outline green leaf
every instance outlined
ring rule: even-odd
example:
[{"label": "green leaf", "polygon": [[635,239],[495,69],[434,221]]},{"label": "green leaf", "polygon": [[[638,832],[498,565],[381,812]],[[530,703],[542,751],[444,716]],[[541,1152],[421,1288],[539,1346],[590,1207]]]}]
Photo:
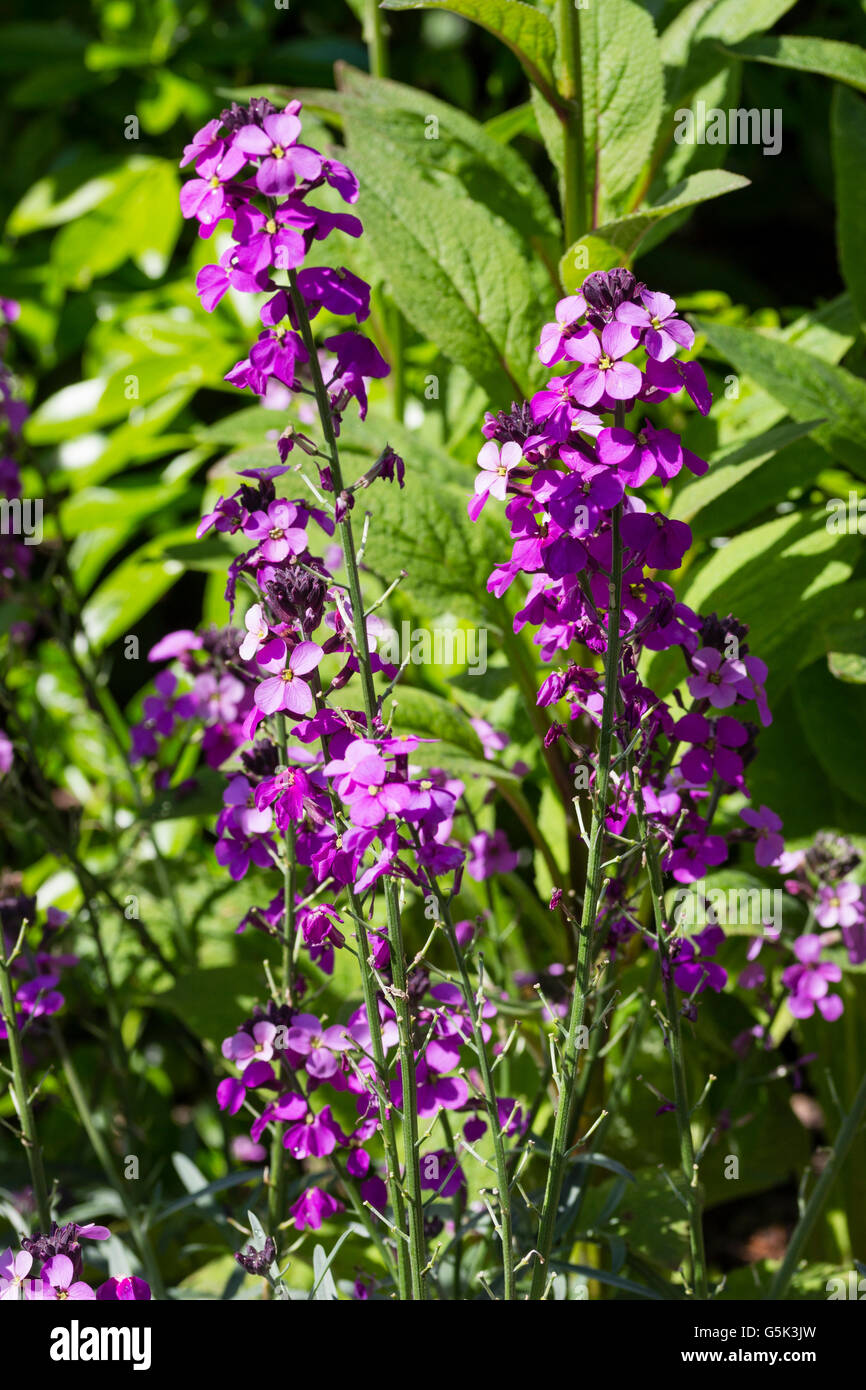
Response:
[{"label": "green leaf", "polygon": [[[724,536],[774,502],[784,501],[790,488],[811,482],[827,464],[823,451],[805,444],[799,450],[789,447],[802,440],[822,422],[817,420],[803,423],[785,423],[762,433],[746,444],[711,457],[709,472],[689,481],[677,493],[670,511],[671,517],[688,522],[696,536]],[[780,467],[768,470],[765,465],[778,458]]]},{"label": "green leaf", "polygon": [[854,44],[821,38],[789,35],[775,37],[750,39],[732,46],[729,51],[738,58],[826,76],[866,93],[866,50]]},{"label": "green leaf", "polygon": [[762,32],[768,29],[795,5],[796,0],[718,0],[697,27],[696,34],[699,40],[714,39],[727,44],[734,44],[750,35]]},{"label": "green leaf", "polygon": [[831,651],[827,657],[829,671],[836,679],[847,683],[866,684],[866,654],[854,652],[845,652]]},{"label": "green leaf", "polygon": [[324,105],[331,99],[337,109],[350,110],[352,101],[360,101],[368,116],[376,121],[381,136],[400,148],[409,160],[455,176],[475,202],[484,203],[527,242],[534,237],[550,241],[557,248],[562,234],[559,222],[545,191],[524,159],[506,144],[492,136],[485,127],[455,107],[405,84],[373,78],[342,63],[337,70],[339,93],[320,95]]},{"label": "green leaf", "polygon": [[[260,1001],[264,989],[261,968],[246,962],[236,962],[229,965],[208,967],[200,966],[188,971],[169,989],[154,996],[155,1005],[166,1008],[181,1018],[192,1033],[215,1043],[236,1030],[239,1020],[247,1016],[255,1003]],[[194,1191],[208,1180],[203,1179],[187,1191]]]},{"label": "green leaf", "polygon": [[824,662],[816,662],[801,673],[793,689],[794,701],[809,748],[831,782],[862,805],[866,803],[866,744],[861,734],[866,721],[866,693],[859,682],[845,682],[835,679]]},{"label": "green leaf", "polygon": [[578,10],[587,186],[591,191],[591,226],[607,223],[625,209],[652,151],[663,108],[663,76],[659,43],[650,14],[635,0],[606,0]]},{"label": "green leaf", "polygon": [[559,269],[567,290],[574,289],[589,273],[631,263],[639,251],[641,242],[654,225],[682,210],[747,186],[750,181],[739,175],[719,170],[705,170],[688,177],[648,207],[619,220],[597,228],[581,237],[563,256]]},{"label": "green leaf", "polygon": [[469,488],[416,475],[410,479],[407,473],[406,488],[380,494],[374,525],[370,530],[365,557],[371,568],[388,579],[404,568],[409,576],[401,587],[429,614],[449,613],[475,621],[488,621],[492,627],[502,623],[503,611],[486,591],[487,579],[494,564],[511,553],[507,527],[500,516],[486,510],[475,524],[469,521],[466,511]]},{"label": "green leaf", "polygon": [[556,48],[555,32],[551,21],[539,10],[518,0],[383,0],[382,8],[392,10],[423,9],[445,9],[461,15],[485,28],[507,46],[519,60],[530,80],[548,95],[548,100],[555,95],[554,65]]},{"label": "green leaf", "polygon": [[[841,269],[862,323],[866,323],[866,263],[863,256],[863,232],[866,225],[866,188],[863,177],[863,170],[866,163],[866,103],[848,88],[839,85],[834,92],[831,111],[831,134],[837,208],[837,237]],[[866,66],[866,52],[863,56]]]},{"label": "green leaf", "polygon": [[94,279],[109,273],[130,259],[152,280],[164,274],[179,233],[182,219],[178,200],[179,184],[176,170],[169,161],[135,156],[128,161],[112,192],[91,211],[71,222],[59,233],[52,246],[52,265],[65,283],[78,289],[87,288]]},{"label": "green leaf", "polygon": [[803,422],[826,416],[828,421],[814,430],[813,437],[861,477],[866,477],[866,383],[851,373],[789,343],[754,330],[697,320],[695,325],[716,349],[741,372],[752,378],[780,403],[796,421]]},{"label": "green leaf", "polygon": [[464,367],[488,393],[493,403],[506,408],[513,398],[529,394],[538,313],[531,271],[512,236],[487,209],[450,184],[438,182],[381,132],[376,121],[353,106],[346,120],[349,160],[361,183],[360,211],[371,250],[384,269],[392,295],[404,315],[422,335],[433,340],[445,355]]},{"label": "green leaf", "polygon": [[[768,687],[771,705],[801,667],[815,657],[808,647],[828,609],[840,604],[839,596],[851,588],[843,583],[850,577],[857,551],[857,537],[832,535],[827,529],[825,513],[784,515],[737,536],[711,555],[688,579],[679,597],[697,612],[731,613],[749,626],[749,648],[769,665]],[[667,694],[683,675],[681,658],[664,652],[648,662],[648,683],[662,694]]]},{"label": "green leaf", "polygon": [[[121,636],[133,631],[136,621],[152,607],[185,572],[183,564],[176,559],[168,558],[162,553],[163,545],[171,540],[171,535],[143,545],[114,569],[91,596],[84,607],[82,618],[89,641],[95,650],[101,650]],[[177,539],[191,539],[192,529],[174,533]]]}]

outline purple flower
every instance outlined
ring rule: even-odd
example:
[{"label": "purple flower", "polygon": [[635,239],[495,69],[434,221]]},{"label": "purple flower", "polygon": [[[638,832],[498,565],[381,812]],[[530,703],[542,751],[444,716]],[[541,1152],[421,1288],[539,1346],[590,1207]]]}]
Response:
[{"label": "purple flower", "polygon": [[42,1297],[46,1299],[88,1301],[95,1300],[95,1292],[86,1282],[75,1279],[75,1271],[73,1263],[66,1255],[58,1254],[47,1261],[42,1267],[41,1278],[43,1285]]},{"label": "purple flower", "polygon": [[519,864],[519,853],[510,849],[505,832],[498,828],[492,834],[482,831],[473,836],[470,841],[470,858],[467,864],[467,869],[471,877],[478,882],[498,874],[513,872]]},{"label": "purple flower", "polygon": [[554,323],[546,324],[542,330],[540,343],[536,349],[541,360],[547,366],[551,366],[563,359],[565,355],[565,346],[573,332],[578,320],[583,317],[587,306],[582,295],[578,294],[561,299],[556,306]]},{"label": "purple flower", "polygon": [[183,216],[187,218],[194,217],[202,224],[202,230],[208,233],[223,218],[231,214],[233,194],[225,186],[233,181],[244,165],[245,160],[242,152],[220,143],[213,153],[201,159],[197,166],[197,177],[186,182],[181,188],[180,203]]},{"label": "purple flower", "polygon": [[687,683],[689,691],[695,699],[708,699],[715,708],[727,708],[734,704],[741,689],[746,672],[743,662],[736,660],[724,659],[720,651],[712,647],[704,647],[693,654],[691,661],[696,673],[688,678]]},{"label": "purple flower", "polygon": [[572,388],[573,397],[581,404],[588,407],[594,406],[606,395],[616,401],[625,400],[637,395],[643,385],[639,367],[619,360],[636,347],[639,341],[638,331],[626,324],[613,322],[603,328],[600,339],[594,332],[571,337],[566,345],[566,355],[585,364],[577,373]]},{"label": "purple flower", "polygon": [[743,746],[748,740],[748,733],[744,725],[732,717],[723,715],[713,721],[695,712],[690,712],[677,722],[673,730],[673,736],[680,741],[694,745],[683,757],[678,766],[681,773],[688,781],[697,785],[705,785],[716,773],[725,784],[734,785],[743,774],[743,760],[734,750]]},{"label": "purple flower", "polygon": [[340,1053],[353,1045],[353,1038],[344,1025],[334,1025],[323,1029],[320,1020],[313,1015],[299,1014],[293,1020],[287,1034],[287,1048],[297,1055],[308,1074],[319,1081],[330,1080],[340,1069]]},{"label": "purple flower", "polygon": [[308,147],[295,145],[301,130],[301,122],[289,107],[284,112],[265,116],[262,126],[248,125],[241,127],[234,136],[236,149],[260,161],[255,177],[256,188],[267,196],[277,196],[289,193],[294,187],[297,180],[313,180],[318,177],[322,166],[321,156]]},{"label": "purple flower", "polygon": [[291,1126],[286,1130],[283,1140],[284,1147],[297,1159],[326,1157],[338,1147],[347,1143],[347,1137],[333,1118],[330,1106],[325,1106],[317,1115],[309,1111],[302,1121]]},{"label": "purple flower", "polygon": [[296,504],[278,499],[271,504],[266,512],[260,510],[253,512],[243,527],[244,534],[259,545],[259,553],[265,561],[276,564],[291,555],[301,554],[307,547],[307,532],[297,523],[302,514]]},{"label": "purple flower", "polygon": [[847,881],[831,885],[823,884],[819,890],[819,902],[815,909],[816,920],[823,928],[844,927],[851,927],[863,921],[864,916],[860,885]]},{"label": "purple flower", "polygon": [[644,344],[649,357],[663,362],[673,356],[679,348],[690,349],[694,343],[694,332],[688,324],[676,316],[676,302],[669,295],[644,290],[641,296],[641,305],[631,302],[622,303],[616,310],[616,319],[640,329],[644,335]]},{"label": "purple flower", "polygon": [[305,1229],[319,1230],[323,1222],[344,1209],[343,1204],[319,1188],[313,1187],[306,1190],[302,1195],[289,1209],[297,1230],[301,1231]]},{"label": "purple flower", "polygon": [[780,817],[769,808],[762,805],[759,811],[749,806],[740,812],[741,818],[758,833],[755,851],[756,863],[765,867],[774,864],[784,850],[784,841],[781,832],[783,823]]},{"label": "purple flower", "polygon": [[309,684],[299,678],[317,668],[324,654],[323,649],[316,643],[307,641],[299,642],[289,654],[284,642],[278,640],[263,649],[261,655],[274,649],[274,654],[259,664],[272,675],[257,686],[254,696],[255,705],[267,716],[283,710],[296,715],[307,714],[313,706],[313,695]]},{"label": "purple flower", "polygon": [[719,993],[727,981],[727,972],[711,959],[725,939],[725,934],[720,927],[709,927],[702,931],[676,944],[674,959],[674,981],[678,989],[690,995],[696,991],[700,993],[708,987]]},{"label": "purple flower", "polygon": [[469,505],[470,518],[475,521],[489,495],[504,502],[507,495],[509,473],[523,463],[523,454],[519,444],[512,441],[505,443],[500,449],[492,439],[484,444],[478,454],[477,463],[480,471],[476,476],[474,488],[475,497]]},{"label": "purple flower", "polygon": [[97,1300],[108,1301],[150,1301],[152,1297],[150,1287],[147,1282],[139,1277],[126,1274],[110,1278],[98,1287],[95,1295]]},{"label": "purple flower", "polygon": [[829,993],[830,983],[838,983],[842,977],[841,967],[831,962],[821,962],[820,958],[823,942],[820,936],[813,934],[804,934],[792,944],[798,963],[787,968],[782,975],[782,981],[789,991],[788,1008],[795,1018],[804,1019],[811,1017],[816,1007],[826,1021],[835,1021],[842,1013],[845,1007],[840,996]]}]

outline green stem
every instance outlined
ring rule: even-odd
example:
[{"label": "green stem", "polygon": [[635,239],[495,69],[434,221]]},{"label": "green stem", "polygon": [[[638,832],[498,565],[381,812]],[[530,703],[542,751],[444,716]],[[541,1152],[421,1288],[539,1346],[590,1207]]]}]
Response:
[{"label": "green stem", "polygon": [[370,74],[377,78],[387,78],[389,69],[384,17],[377,0],[364,0],[363,23],[363,38],[368,50]]},{"label": "green stem", "polygon": [[573,0],[556,0],[554,19],[560,63],[558,88],[567,105],[567,113],[562,117],[564,144],[563,173],[563,215],[566,249],[570,248],[587,229],[587,205],[581,58],[580,17]]},{"label": "green stem", "polygon": [[[406,1212],[401,1184],[396,1134],[392,1110],[386,1099],[389,1080],[378,1005],[376,983],[370,963],[370,945],[360,903],[353,890],[347,889],[347,897],[352,915],[360,968],[364,1004],[371,1036],[371,1046],[381,1095],[378,1100],[379,1115],[385,1149],[388,1191],[398,1235],[397,1242],[398,1288],[401,1301],[410,1298],[408,1253],[402,1235],[405,1229]],[[339,523],[351,603],[367,728],[372,733],[377,706],[373,682],[364,607],[351,517],[348,511]],[[299,292],[296,271],[289,271],[290,294],[295,315],[307,352],[321,426],[327,445],[335,494],[339,497],[344,487],[340,458],[327,389],[324,383],[309,318],[303,298]],[[332,794],[335,824],[340,825],[339,809]],[[322,739],[323,749],[327,758],[327,741]]]},{"label": "green stem", "polygon": [[426,1297],[423,1274],[427,1262],[424,1229],[423,1200],[421,1184],[418,1122],[418,1105],[412,1017],[408,993],[404,943],[396,883],[390,878],[385,878],[385,896],[393,987],[393,1003],[397,1017],[402,1095],[404,1174],[408,1206],[409,1255],[412,1298],[419,1301]]},{"label": "green stem", "polygon": [[597,754],[596,792],[589,836],[586,881],[579,935],[577,972],[567,1032],[560,1063],[559,1098],[536,1248],[539,1256],[534,1268],[530,1299],[541,1300],[547,1280],[547,1266],[552,1249],[567,1155],[572,1131],[578,1067],[578,1053],[585,1009],[594,934],[603,875],[603,849],[610,780],[613,725],[618,685],[622,591],[622,546],[620,534],[620,506],[612,515],[612,571],[610,580],[604,696]]},{"label": "green stem", "polygon": [[503,1262],[504,1299],[511,1302],[515,1297],[515,1272],[510,1178],[497,1102],[497,1096],[483,1033],[480,1007],[476,1002],[464,955],[459,943],[448,903],[440,891],[435,878],[428,874],[428,880],[438,904],[440,916],[445,928],[461,981],[462,988],[469,1013],[474,1045],[481,1074],[485,1105],[494,1146],[494,1155],[498,1189],[497,1194],[500,1217],[500,1234]]},{"label": "green stem", "polygon": [[12,1086],[13,1098],[21,1127],[21,1136],[30,1172],[34,1198],[37,1208],[41,1231],[48,1232],[51,1220],[48,1190],[29,1093],[15,1009],[9,965],[5,955],[0,952],[0,1002],[5,1023],[12,1067]]},{"label": "green stem", "polygon": [[633,776],[636,814],[639,836],[645,844],[645,852],[650,881],[655,925],[662,973],[668,1028],[667,1044],[671,1062],[681,1161],[688,1217],[693,1296],[704,1301],[708,1298],[706,1260],[704,1246],[702,1214],[703,1199],[698,1174],[691,1128],[691,1114],[683,1053],[679,1003],[676,993],[665,916],[663,879],[656,845],[649,839],[641,787]]},{"label": "green stem", "polygon": [[69,1091],[88,1139],[109,1183],[119,1197],[155,1298],[164,1299],[165,1292],[161,1276],[149,1238],[139,1220],[137,1212],[126,1191],[123,1182],[117,1175],[111,1155],[102,1135],[93,1122],[92,1113],[76,1070],[60,1030],[56,1025],[52,1025],[52,1038],[62,1066]]},{"label": "green stem", "polygon": [[767,1297],[768,1302],[783,1299],[800,1258],[801,1254],[828,1197],[831,1189],[853,1145],[866,1113],[866,1074],[864,1074],[852,1107],[842,1123],[832,1150],[793,1233],[784,1257],[773,1278]]}]

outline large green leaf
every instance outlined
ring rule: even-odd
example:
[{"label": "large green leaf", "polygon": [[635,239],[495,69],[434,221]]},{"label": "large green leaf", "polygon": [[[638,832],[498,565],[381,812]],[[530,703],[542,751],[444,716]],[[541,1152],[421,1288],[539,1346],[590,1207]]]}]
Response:
[{"label": "large green leaf", "polygon": [[866,802],[866,740],[861,736],[866,720],[866,693],[860,684],[838,681],[828,670],[825,662],[818,661],[801,673],[793,688],[794,699],[808,746],[829,780],[862,805]]},{"label": "large green leaf", "polygon": [[731,48],[731,53],[740,58],[826,76],[866,93],[866,50],[854,44],[821,38],[789,35],[749,39]]},{"label": "large green leaf", "polygon": [[791,344],[757,331],[700,320],[696,325],[718,351],[740,371],[752,378],[781,404],[795,420],[802,422],[824,417],[828,422],[815,428],[813,437],[862,477],[866,477],[866,383],[851,373]]},{"label": "large green leaf", "polygon": [[372,252],[384,269],[392,295],[405,317],[449,358],[463,366],[488,393],[494,406],[507,407],[512,398],[529,394],[538,316],[531,270],[513,238],[488,209],[460,191],[453,180],[442,184],[385,135],[372,117],[353,107],[346,120],[349,160],[361,183],[360,210]]},{"label": "large green leaf", "polygon": [[511,49],[520,61],[530,80],[552,97],[555,91],[554,66],[556,44],[553,26],[547,16],[533,6],[523,3],[519,0],[383,0],[382,8],[393,10],[420,9],[445,9],[461,15],[487,29]]},{"label": "large green leaf", "polygon": [[[724,536],[771,504],[787,500],[787,493],[793,486],[802,486],[811,481],[828,463],[823,451],[805,442],[805,438],[820,421],[782,424],[762,433],[744,445],[711,457],[709,470],[704,476],[691,479],[676,494],[669,515],[689,523],[696,536]],[[777,459],[780,467],[771,469],[765,466]],[[791,448],[799,442],[801,448]]]},{"label": "large green leaf", "polygon": [[[841,269],[862,323],[866,323],[866,262],[863,255],[863,238],[866,227],[866,185],[862,176],[866,159],[866,102],[847,87],[839,86],[834,93],[831,116],[831,131],[837,207],[837,237]],[[862,56],[866,70],[866,52]]]},{"label": "large green leaf", "polygon": [[51,254],[52,266],[65,283],[77,289],[87,288],[94,279],[110,273],[129,258],[152,280],[164,274],[180,230],[179,184],[177,172],[169,161],[136,156],[130,159],[111,192],[89,212],[68,223],[55,238]]},{"label": "large green leaf", "polygon": [[663,107],[663,78],[659,43],[651,17],[636,0],[608,0],[577,10],[580,38],[586,172],[589,195],[590,226],[605,224],[623,211],[651,155]]},{"label": "large green leaf", "polygon": [[376,122],[383,138],[402,148],[408,159],[456,177],[474,201],[484,203],[527,242],[534,238],[558,244],[561,236],[560,225],[547,194],[526,162],[511,146],[494,137],[477,121],[456,108],[406,84],[372,78],[342,63],[337,69],[339,93],[321,93],[320,100],[345,111],[353,100],[359,101]]},{"label": "large green leaf", "polygon": [[[732,614],[749,626],[749,648],[769,664],[768,690],[773,698],[783,690],[800,668],[814,658],[814,642],[821,639],[822,625],[834,608],[839,610],[853,587],[844,583],[851,575],[858,548],[858,537],[834,535],[827,530],[825,513],[791,514],[779,517],[734,537],[690,574],[678,596],[698,613]],[[662,653],[648,661],[648,683],[661,694],[667,694],[684,674],[679,654]]]},{"label": "large green leaf", "polygon": [[749,180],[739,175],[719,170],[707,170],[691,175],[648,206],[633,214],[589,232],[572,245],[562,258],[560,271],[565,289],[573,289],[591,272],[631,264],[648,232],[659,222],[692,206],[748,186]]}]

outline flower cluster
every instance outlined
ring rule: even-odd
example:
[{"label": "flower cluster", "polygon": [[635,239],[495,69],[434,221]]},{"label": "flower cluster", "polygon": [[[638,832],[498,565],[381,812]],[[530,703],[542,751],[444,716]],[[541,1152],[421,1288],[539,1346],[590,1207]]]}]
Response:
[{"label": "flower cluster", "polygon": [[[650,509],[639,492],[649,484],[665,487],[685,468],[700,476],[708,468],[671,430],[655,426],[644,411],[683,389],[701,413],[707,414],[712,400],[701,366],[680,356],[692,348],[695,336],[668,296],[650,291],[626,270],[590,274],[578,293],[559,302],[554,321],[543,328],[538,356],[557,373],[530,401],[486,418],[469,518],[475,520],[491,497],[504,503],[513,542],[511,556],[492,571],[487,589],[500,596],[521,576],[526,590],[514,619],[515,632],[529,624],[543,661],[566,660],[542,682],[537,699],[541,707],[568,705],[571,720],[599,728],[605,699],[605,676],[579,652],[598,658],[615,650],[612,733],[621,752],[604,821],[610,835],[623,836],[639,810],[662,848],[662,867],[678,885],[694,885],[727,860],[734,841],[753,840],[756,863],[763,868],[783,865],[782,822],[770,807],[745,804],[740,812],[742,827],[724,835],[713,825],[721,793],[736,793],[750,803],[747,775],[760,727],[772,722],[765,691],[767,665],[747,646],[748,629],[732,616],[700,615],[679,600],[667,576],[679,568],[692,540],[689,526]],[[713,960],[726,934],[712,924],[695,936],[672,938],[663,965],[687,996],[724,986],[728,973]],[[807,936],[792,944],[796,959],[783,976],[794,1012],[805,1017],[811,997],[824,999],[828,980],[838,979],[838,965],[821,960],[822,940]],[[625,874],[608,878],[597,921],[598,935],[612,947],[638,930],[637,905]],[[844,884],[821,888],[817,912],[850,934],[860,930],[860,889]],[[662,699],[641,676],[652,653],[679,650],[684,675],[670,696]],[[547,747],[563,743],[573,771],[588,764],[583,740],[557,720],[549,727]],[[591,765],[587,788],[593,796],[601,769]],[[824,1002],[822,1012],[831,1018],[841,1006]]]},{"label": "flower cluster", "polygon": [[10,1247],[0,1253],[0,1301],[148,1301],[152,1296],[147,1282],[135,1275],[111,1276],[95,1288],[83,1278],[84,1259],[81,1240],[103,1241],[109,1239],[111,1233],[105,1226],[72,1223],[59,1227],[53,1221],[48,1232],[22,1237],[20,1251],[14,1253]]},{"label": "flower cluster", "polygon": [[[297,1230],[316,1229],[344,1205],[331,1187],[357,1184],[356,1201],[383,1215],[389,1198],[376,1164],[383,1114],[404,1104],[391,946],[385,932],[370,925],[364,937],[376,983],[375,1011],[364,1004],[336,1023],[313,1011],[309,979],[294,966],[302,946],[314,974],[329,975],[362,906],[370,922],[384,880],[430,893],[439,875],[461,875],[467,851],[452,832],[464,784],[416,755],[429,740],[393,733],[378,698],[362,710],[341,705],[338,695],[352,678],[395,680],[400,672],[375,654],[376,617],[361,612],[339,574],[344,548],[334,544],[336,528],[346,521],[358,491],[379,480],[403,484],[404,462],[387,446],[358,482],[344,487],[332,455],[290,427],[277,440],[280,463],[243,472],[234,493],[219,497],[198,528],[236,538],[243,548],[230,563],[226,596],[232,614],[241,589],[252,592],[242,629],[201,636],[181,631],[163,640],[149,655],[175,663],[160,674],[135,735],[137,755],[150,758],[190,715],[205,724],[205,756],[228,776],[216,828],[215,858],[238,881],[254,870],[283,878],[269,903],[251,906],[239,924],[272,935],[292,964],[289,988],[255,1011],[221,1047],[231,1072],[218,1086],[218,1103],[227,1113],[252,1112],[250,1136],[234,1143],[235,1156],[262,1162],[276,1137],[295,1161],[332,1159],[332,1172],[302,1192],[289,1210]],[[221,218],[232,222],[233,246],[197,283],[204,306],[212,310],[226,290],[265,294],[260,339],[226,379],[280,405],[297,392],[315,395],[326,439],[339,437],[341,417],[352,397],[366,415],[366,380],[389,370],[376,348],[353,329],[326,336],[319,352],[310,325],[321,312],[362,322],[369,314],[369,287],[348,271],[303,267],[312,243],[337,230],[357,237],[362,228],[356,217],[315,208],[310,196],[327,182],[350,204],[359,191],[350,170],[300,143],[299,102],[280,112],[258,99],[244,109],[233,107],[198,134],[185,153],[197,175],[183,189],[182,206],[208,236]],[[418,965],[409,969],[405,998],[412,1037],[413,1105],[426,1123],[445,1110],[464,1113],[467,1143],[483,1132],[477,1081],[466,1083],[466,1046],[476,1027],[489,1042],[493,1004],[471,1000],[456,984],[434,983]],[[278,494],[294,445],[317,463],[318,501]],[[448,1196],[466,1183],[455,1153],[430,1155],[430,1190]],[[516,1101],[499,1102],[502,1132],[517,1136],[525,1123]],[[256,1250],[238,1258],[266,1274],[272,1261]],[[502,742],[485,724],[478,735],[492,756]],[[473,845],[470,871],[489,855],[481,834]],[[467,923],[457,925],[456,939],[465,945],[474,929]]]},{"label": "flower cluster", "polygon": [[[68,915],[53,907],[46,909],[39,941],[33,944],[27,929],[38,921],[36,898],[20,895],[0,898],[0,939],[4,958],[10,962],[10,973],[15,983],[14,999],[19,1029],[31,1038],[40,1021],[58,1013],[66,1001],[59,988],[62,970],[78,964],[78,956],[60,952],[56,948],[56,935],[67,920]],[[0,1040],[8,1037],[8,1022],[0,1011]]]}]

